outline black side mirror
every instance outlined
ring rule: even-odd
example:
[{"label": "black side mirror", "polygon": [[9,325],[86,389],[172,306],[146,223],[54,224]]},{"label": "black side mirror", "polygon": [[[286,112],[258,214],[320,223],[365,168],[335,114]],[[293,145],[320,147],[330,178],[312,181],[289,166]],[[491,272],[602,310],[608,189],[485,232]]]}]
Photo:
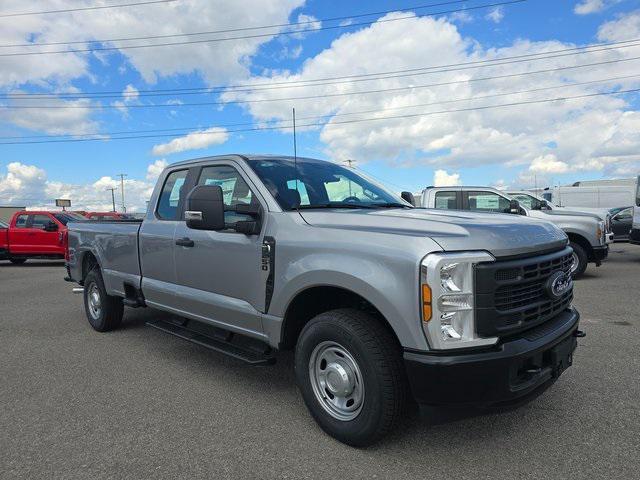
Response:
[{"label": "black side mirror", "polygon": [[509,211],[508,213],[515,214],[521,214],[521,209],[520,205],[518,201],[514,199],[510,200]]},{"label": "black side mirror", "polygon": [[54,232],[58,231],[59,227],[58,226],[55,222],[51,221],[48,222],[48,223],[44,225],[43,230],[47,232]]},{"label": "black side mirror", "polygon": [[186,200],[185,219],[187,226],[192,229],[203,230],[222,230],[225,228],[224,213],[224,205],[222,187],[215,185],[200,185],[193,188],[187,196]]},{"label": "black side mirror", "polygon": [[401,192],[401,198],[415,207],[416,206],[415,199],[414,195],[410,192],[406,191],[402,191],[404,192]]}]

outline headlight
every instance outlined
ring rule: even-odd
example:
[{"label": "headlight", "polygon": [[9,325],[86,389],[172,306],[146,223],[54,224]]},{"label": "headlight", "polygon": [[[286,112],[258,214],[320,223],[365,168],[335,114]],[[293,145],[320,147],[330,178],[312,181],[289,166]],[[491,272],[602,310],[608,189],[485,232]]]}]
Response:
[{"label": "headlight", "polygon": [[600,221],[599,223],[598,221],[598,228],[597,226],[596,237],[600,240],[601,244],[606,242],[605,231],[605,223],[604,221]]},{"label": "headlight", "polygon": [[481,338],[476,335],[475,328],[474,295],[474,264],[481,262],[495,261],[494,257],[485,252],[464,252],[460,253],[436,253],[425,256],[421,264],[421,279],[422,325],[431,349],[465,348],[495,344],[498,338]]}]

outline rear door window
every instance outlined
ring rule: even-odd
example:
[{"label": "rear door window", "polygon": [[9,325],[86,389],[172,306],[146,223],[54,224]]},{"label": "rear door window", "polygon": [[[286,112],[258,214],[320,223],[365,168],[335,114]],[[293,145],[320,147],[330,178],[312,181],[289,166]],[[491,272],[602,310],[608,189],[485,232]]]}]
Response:
[{"label": "rear door window", "polygon": [[177,220],[179,212],[178,207],[186,194],[183,187],[189,170],[179,170],[170,173],[165,182],[158,201],[157,212],[158,217],[163,220]]},{"label": "rear door window", "polygon": [[28,219],[28,215],[26,214],[22,214],[24,215],[19,215],[16,220],[15,227],[18,228],[26,228],[27,223]]},{"label": "rear door window", "polygon": [[440,191],[436,192],[435,199],[435,209],[459,209],[457,198],[457,192],[453,191]]}]

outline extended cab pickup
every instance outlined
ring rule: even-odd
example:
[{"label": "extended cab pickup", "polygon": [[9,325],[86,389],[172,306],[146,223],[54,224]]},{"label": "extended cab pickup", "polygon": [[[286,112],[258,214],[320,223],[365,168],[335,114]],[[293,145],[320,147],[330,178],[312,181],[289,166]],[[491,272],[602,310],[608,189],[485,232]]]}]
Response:
[{"label": "extended cab pickup", "polygon": [[571,271],[574,278],[581,276],[587,268],[588,263],[595,263],[598,267],[608,255],[609,248],[608,244],[612,242],[612,236],[607,236],[606,223],[596,214],[565,211],[560,209],[552,210],[528,209],[514,198],[499,190],[489,187],[461,186],[453,187],[428,187],[422,192],[421,203],[422,207],[449,210],[461,210],[491,213],[509,213],[546,220],[553,223],[566,233],[573,249]]},{"label": "extended cab pickup", "polygon": [[78,220],[78,218],[63,212],[35,211],[19,211],[14,214],[7,228],[0,227],[0,259],[8,259],[15,264],[22,264],[30,258],[40,258],[63,259],[66,252],[67,226],[68,222]]},{"label": "extended cab pickup", "polygon": [[91,222],[69,224],[69,278],[81,284],[87,320],[98,332],[117,328],[123,316],[123,306],[156,308],[176,314],[175,320],[152,320],[150,326],[257,365],[274,362],[278,350],[295,349],[295,379],[310,413],[325,431],[347,444],[362,446],[375,442],[397,424],[409,396],[419,403],[435,405],[512,405],[529,400],[547,388],[571,363],[577,343],[579,314],[572,306],[571,252],[566,235],[553,224],[528,217],[417,209],[355,170],[324,161],[282,157],[230,155],[171,164],[160,176],[143,221]]}]

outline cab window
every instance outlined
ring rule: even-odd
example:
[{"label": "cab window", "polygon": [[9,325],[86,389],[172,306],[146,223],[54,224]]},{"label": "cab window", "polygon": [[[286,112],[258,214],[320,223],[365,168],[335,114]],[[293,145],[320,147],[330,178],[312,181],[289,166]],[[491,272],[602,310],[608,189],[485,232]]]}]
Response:
[{"label": "cab window", "polygon": [[22,214],[17,217],[15,225],[16,228],[26,228],[28,218],[28,214]]},{"label": "cab window", "polygon": [[[221,187],[223,195],[223,200],[225,208],[231,209],[238,205],[247,205],[257,202],[247,183],[235,168],[227,165],[217,165],[203,168],[198,181],[198,185],[216,185]],[[236,213],[232,211],[225,211],[225,223],[235,223],[239,221],[249,221],[253,219],[250,216]]]},{"label": "cab window", "polygon": [[502,196],[492,192],[472,192],[468,192],[468,198],[469,210],[475,211],[499,213],[508,213],[510,210],[510,201]]},{"label": "cab window", "polygon": [[34,215],[32,221],[31,228],[38,229],[42,229],[48,224],[53,221],[48,215],[44,215],[40,214],[41,215]]},{"label": "cab window", "polygon": [[457,198],[457,192],[453,191],[437,191],[435,197],[435,209],[458,209]]},{"label": "cab window", "polygon": [[158,217],[163,220],[178,220],[178,205],[186,193],[184,191],[183,186],[186,180],[188,170],[179,170],[169,174],[164,184],[158,201],[157,212]]}]

